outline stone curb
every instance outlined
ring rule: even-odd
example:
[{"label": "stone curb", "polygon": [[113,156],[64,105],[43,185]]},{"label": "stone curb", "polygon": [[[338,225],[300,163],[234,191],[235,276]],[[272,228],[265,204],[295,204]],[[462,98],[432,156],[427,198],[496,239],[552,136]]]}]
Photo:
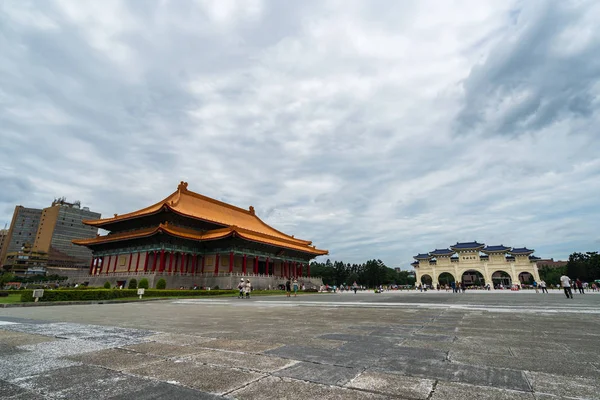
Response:
[{"label": "stone curb", "polygon": [[164,300],[168,300],[171,298],[166,297],[164,298],[153,298],[138,300],[102,300],[80,301],[73,301],[51,302],[36,302],[16,303],[0,304],[0,308],[27,307],[50,306],[82,305],[110,304],[129,303],[147,302],[154,301]]}]

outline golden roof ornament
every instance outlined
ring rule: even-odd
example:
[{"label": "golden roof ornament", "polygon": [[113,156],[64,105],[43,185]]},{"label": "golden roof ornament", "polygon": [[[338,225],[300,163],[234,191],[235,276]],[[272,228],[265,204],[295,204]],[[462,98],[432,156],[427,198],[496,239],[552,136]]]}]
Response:
[{"label": "golden roof ornament", "polygon": [[187,191],[188,183],[183,181],[181,181],[177,188],[178,191]]}]

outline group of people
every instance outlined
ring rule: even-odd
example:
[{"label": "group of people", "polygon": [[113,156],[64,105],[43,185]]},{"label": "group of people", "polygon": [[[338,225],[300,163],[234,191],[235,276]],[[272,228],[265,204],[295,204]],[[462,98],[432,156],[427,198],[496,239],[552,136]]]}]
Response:
[{"label": "group of people", "polygon": [[286,281],[285,285],[286,295],[287,297],[291,297],[291,293],[293,289],[294,295],[295,298],[297,295],[298,290],[299,286],[298,282],[296,278],[292,279],[288,278]]},{"label": "group of people", "polygon": [[560,278],[560,284],[564,291],[566,297],[572,299],[573,295],[572,288],[573,286],[579,290],[579,294],[585,294],[584,288],[584,284],[578,277],[574,282],[566,275],[562,275]]},{"label": "group of people", "polygon": [[243,277],[240,282],[237,287],[238,287],[239,293],[238,298],[250,298],[250,294],[252,290],[252,286],[249,280],[249,279],[244,280]]}]

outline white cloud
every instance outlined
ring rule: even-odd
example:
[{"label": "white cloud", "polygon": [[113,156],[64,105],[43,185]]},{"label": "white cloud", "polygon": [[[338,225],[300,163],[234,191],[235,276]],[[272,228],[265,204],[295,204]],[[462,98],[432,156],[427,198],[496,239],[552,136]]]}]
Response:
[{"label": "white cloud", "polygon": [[300,3],[215,1],[143,3],[119,1],[103,2],[101,6],[80,2],[59,1],[34,8],[3,3],[7,11],[0,19],[0,46],[7,49],[0,61],[0,160],[7,165],[0,170],[0,222],[9,220],[15,203],[43,207],[56,196],[67,195],[108,216],[144,207],[171,193],[181,179],[189,182],[190,189],[244,207],[253,204],[261,218],[279,228],[330,250],[332,258],[355,262],[378,257],[390,265],[407,267],[413,255],[464,240],[534,247],[540,257],[566,257],[570,251],[593,250],[599,239],[594,223],[600,216],[595,200],[600,194],[597,127],[600,75],[593,56],[600,42],[592,34],[598,7],[592,2],[567,3],[557,12],[541,5],[517,2],[408,2],[308,1]]}]

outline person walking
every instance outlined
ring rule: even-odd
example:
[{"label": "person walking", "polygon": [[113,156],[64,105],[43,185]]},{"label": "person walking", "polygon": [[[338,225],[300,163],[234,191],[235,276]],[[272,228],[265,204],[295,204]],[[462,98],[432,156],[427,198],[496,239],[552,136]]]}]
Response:
[{"label": "person walking", "polygon": [[571,282],[569,277],[563,274],[560,278],[560,283],[562,287],[567,298],[568,298],[572,299],[573,297],[571,286]]},{"label": "person walking", "polygon": [[244,298],[245,286],[246,286],[243,277],[237,287],[239,291],[238,298]]},{"label": "person walking", "polygon": [[534,288],[536,293],[539,293],[539,289],[538,286],[539,286],[537,281],[535,281],[533,282],[533,286]]},{"label": "person walking", "polygon": [[297,279],[294,279],[293,281],[293,285],[294,297],[297,297],[298,288],[298,286],[299,288]]},{"label": "person walking", "polygon": [[286,292],[286,297],[291,297],[291,282],[289,277],[288,277],[285,284]]},{"label": "person walking", "polygon": [[584,290],[583,283],[578,277],[575,283],[578,290],[580,294],[585,294]]},{"label": "person walking", "polygon": [[250,298],[250,294],[252,290],[252,286],[248,278],[245,283],[244,289],[245,295],[246,298]]},{"label": "person walking", "polygon": [[541,287],[542,293],[544,293],[548,294],[548,292],[545,281],[544,280],[540,280],[539,285],[540,289]]}]

